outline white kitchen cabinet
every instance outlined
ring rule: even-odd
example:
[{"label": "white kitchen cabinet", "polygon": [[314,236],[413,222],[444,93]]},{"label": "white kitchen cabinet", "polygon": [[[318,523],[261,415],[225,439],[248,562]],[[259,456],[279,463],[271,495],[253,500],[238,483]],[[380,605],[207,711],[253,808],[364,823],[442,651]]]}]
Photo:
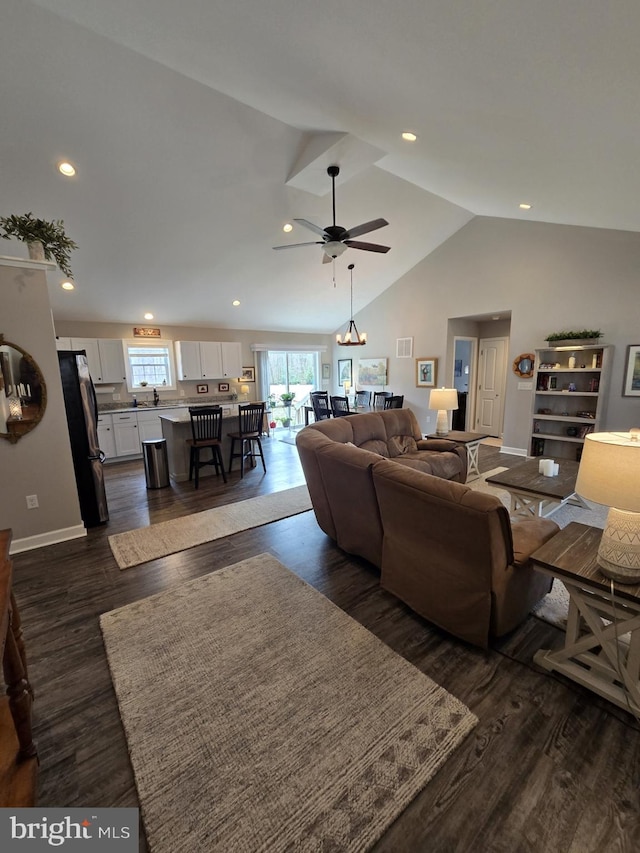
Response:
[{"label": "white kitchen cabinet", "polygon": [[177,366],[177,374],[179,380],[201,380],[200,345],[198,341],[175,341],[175,350]]},{"label": "white kitchen cabinet", "polygon": [[61,351],[63,350],[68,351],[72,349],[71,342],[71,337],[62,337],[56,336],[56,350]]},{"label": "white kitchen cabinet", "polygon": [[217,379],[223,377],[223,373],[221,349],[221,344],[218,342],[210,342],[199,342],[200,350],[201,371],[203,379]]},{"label": "white kitchen cabinet", "polygon": [[175,341],[178,380],[196,380],[235,379],[242,375],[242,359],[241,344],[237,342],[185,341]]},{"label": "white kitchen cabinet", "polygon": [[122,340],[116,339],[102,339],[70,338],[72,350],[86,350],[90,375],[95,384],[114,383],[121,383],[126,381],[126,375]]},{"label": "white kitchen cabinet", "polygon": [[229,379],[240,378],[242,375],[242,350],[241,343],[237,342],[221,342],[222,374],[223,377]]},{"label": "white kitchen cabinet", "polygon": [[146,440],[155,440],[163,438],[162,425],[159,415],[177,415],[187,413],[188,409],[185,407],[178,407],[173,409],[169,408],[161,408],[145,409],[137,411],[137,418],[139,438],[141,443]]},{"label": "white kitchen cabinet", "polygon": [[114,436],[115,440],[116,456],[120,457],[141,454],[141,447],[137,420],[137,416],[135,412],[125,412],[112,414]]},{"label": "white kitchen cabinet", "polygon": [[111,414],[103,414],[98,416],[98,424],[97,428],[99,445],[100,449],[105,453],[107,459],[112,459],[116,457],[116,449],[113,425],[113,418]]}]

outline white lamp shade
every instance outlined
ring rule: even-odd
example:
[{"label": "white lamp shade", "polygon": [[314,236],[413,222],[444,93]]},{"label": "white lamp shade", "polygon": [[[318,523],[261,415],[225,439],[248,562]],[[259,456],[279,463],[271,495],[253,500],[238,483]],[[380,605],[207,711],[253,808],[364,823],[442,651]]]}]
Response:
[{"label": "white lamp shade", "polygon": [[445,410],[449,411],[458,409],[458,395],[456,389],[443,388],[435,389],[430,390],[429,408],[435,410]]},{"label": "white lamp shade", "polygon": [[576,492],[582,497],[600,504],[631,512],[640,512],[640,443],[638,431],[610,433],[593,433],[586,436],[576,484]]},{"label": "white lamp shade", "polygon": [[249,389],[248,385],[244,384],[240,386],[240,389],[241,393],[245,394],[249,393]]},{"label": "white lamp shade", "polygon": [[339,257],[348,247],[344,243],[337,241],[332,241],[324,244],[323,248],[327,255],[332,258]]}]

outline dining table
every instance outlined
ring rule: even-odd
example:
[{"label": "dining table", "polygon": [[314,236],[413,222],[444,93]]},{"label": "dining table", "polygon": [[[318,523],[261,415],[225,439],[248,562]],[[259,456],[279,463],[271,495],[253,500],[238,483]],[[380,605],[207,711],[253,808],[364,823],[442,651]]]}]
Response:
[{"label": "dining table", "polygon": [[[352,408],[350,403],[350,410],[349,415],[361,414],[362,413],[369,413],[383,410],[380,408],[375,408],[371,405],[359,406],[353,406]],[[309,426],[309,415],[313,413],[313,407],[310,405],[304,405],[304,414],[305,426]]]}]

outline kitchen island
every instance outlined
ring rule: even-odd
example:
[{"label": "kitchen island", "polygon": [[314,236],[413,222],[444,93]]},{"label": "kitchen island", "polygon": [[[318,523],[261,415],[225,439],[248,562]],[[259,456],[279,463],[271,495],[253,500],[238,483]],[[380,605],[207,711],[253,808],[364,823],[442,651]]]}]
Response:
[{"label": "kitchen island", "polygon": [[[169,410],[165,413],[159,412],[163,436],[167,442],[167,449],[170,478],[177,482],[187,481],[189,477],[189,463],[190,451],[186,441],[192,438],[191,423],[188,408],[183,411]],[[238,404],[223,405],[222,436],[222,453],[225,469],[228,465],[231,441],[226,434],[238,429]],[[200,469],[200,477],[216,474],[213,466]]]}]

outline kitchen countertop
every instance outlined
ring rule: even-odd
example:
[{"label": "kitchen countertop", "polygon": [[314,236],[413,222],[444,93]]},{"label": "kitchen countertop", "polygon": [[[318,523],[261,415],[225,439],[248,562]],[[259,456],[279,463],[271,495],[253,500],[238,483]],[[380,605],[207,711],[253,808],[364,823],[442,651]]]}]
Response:
[{"label": "kitchen countertop", "polygon": [[161,410],[171,409],[208,406],[220,405],[221,407],[226,408],[238,404],[231,402],[205,403],[199,402],[197,403],[167,403],[156,406],[143,404],[140,404],[136,407],[130,406],[118,408],[100,409],[100,406],[97,414],[101,415],[154,410],[163,411]]}]

